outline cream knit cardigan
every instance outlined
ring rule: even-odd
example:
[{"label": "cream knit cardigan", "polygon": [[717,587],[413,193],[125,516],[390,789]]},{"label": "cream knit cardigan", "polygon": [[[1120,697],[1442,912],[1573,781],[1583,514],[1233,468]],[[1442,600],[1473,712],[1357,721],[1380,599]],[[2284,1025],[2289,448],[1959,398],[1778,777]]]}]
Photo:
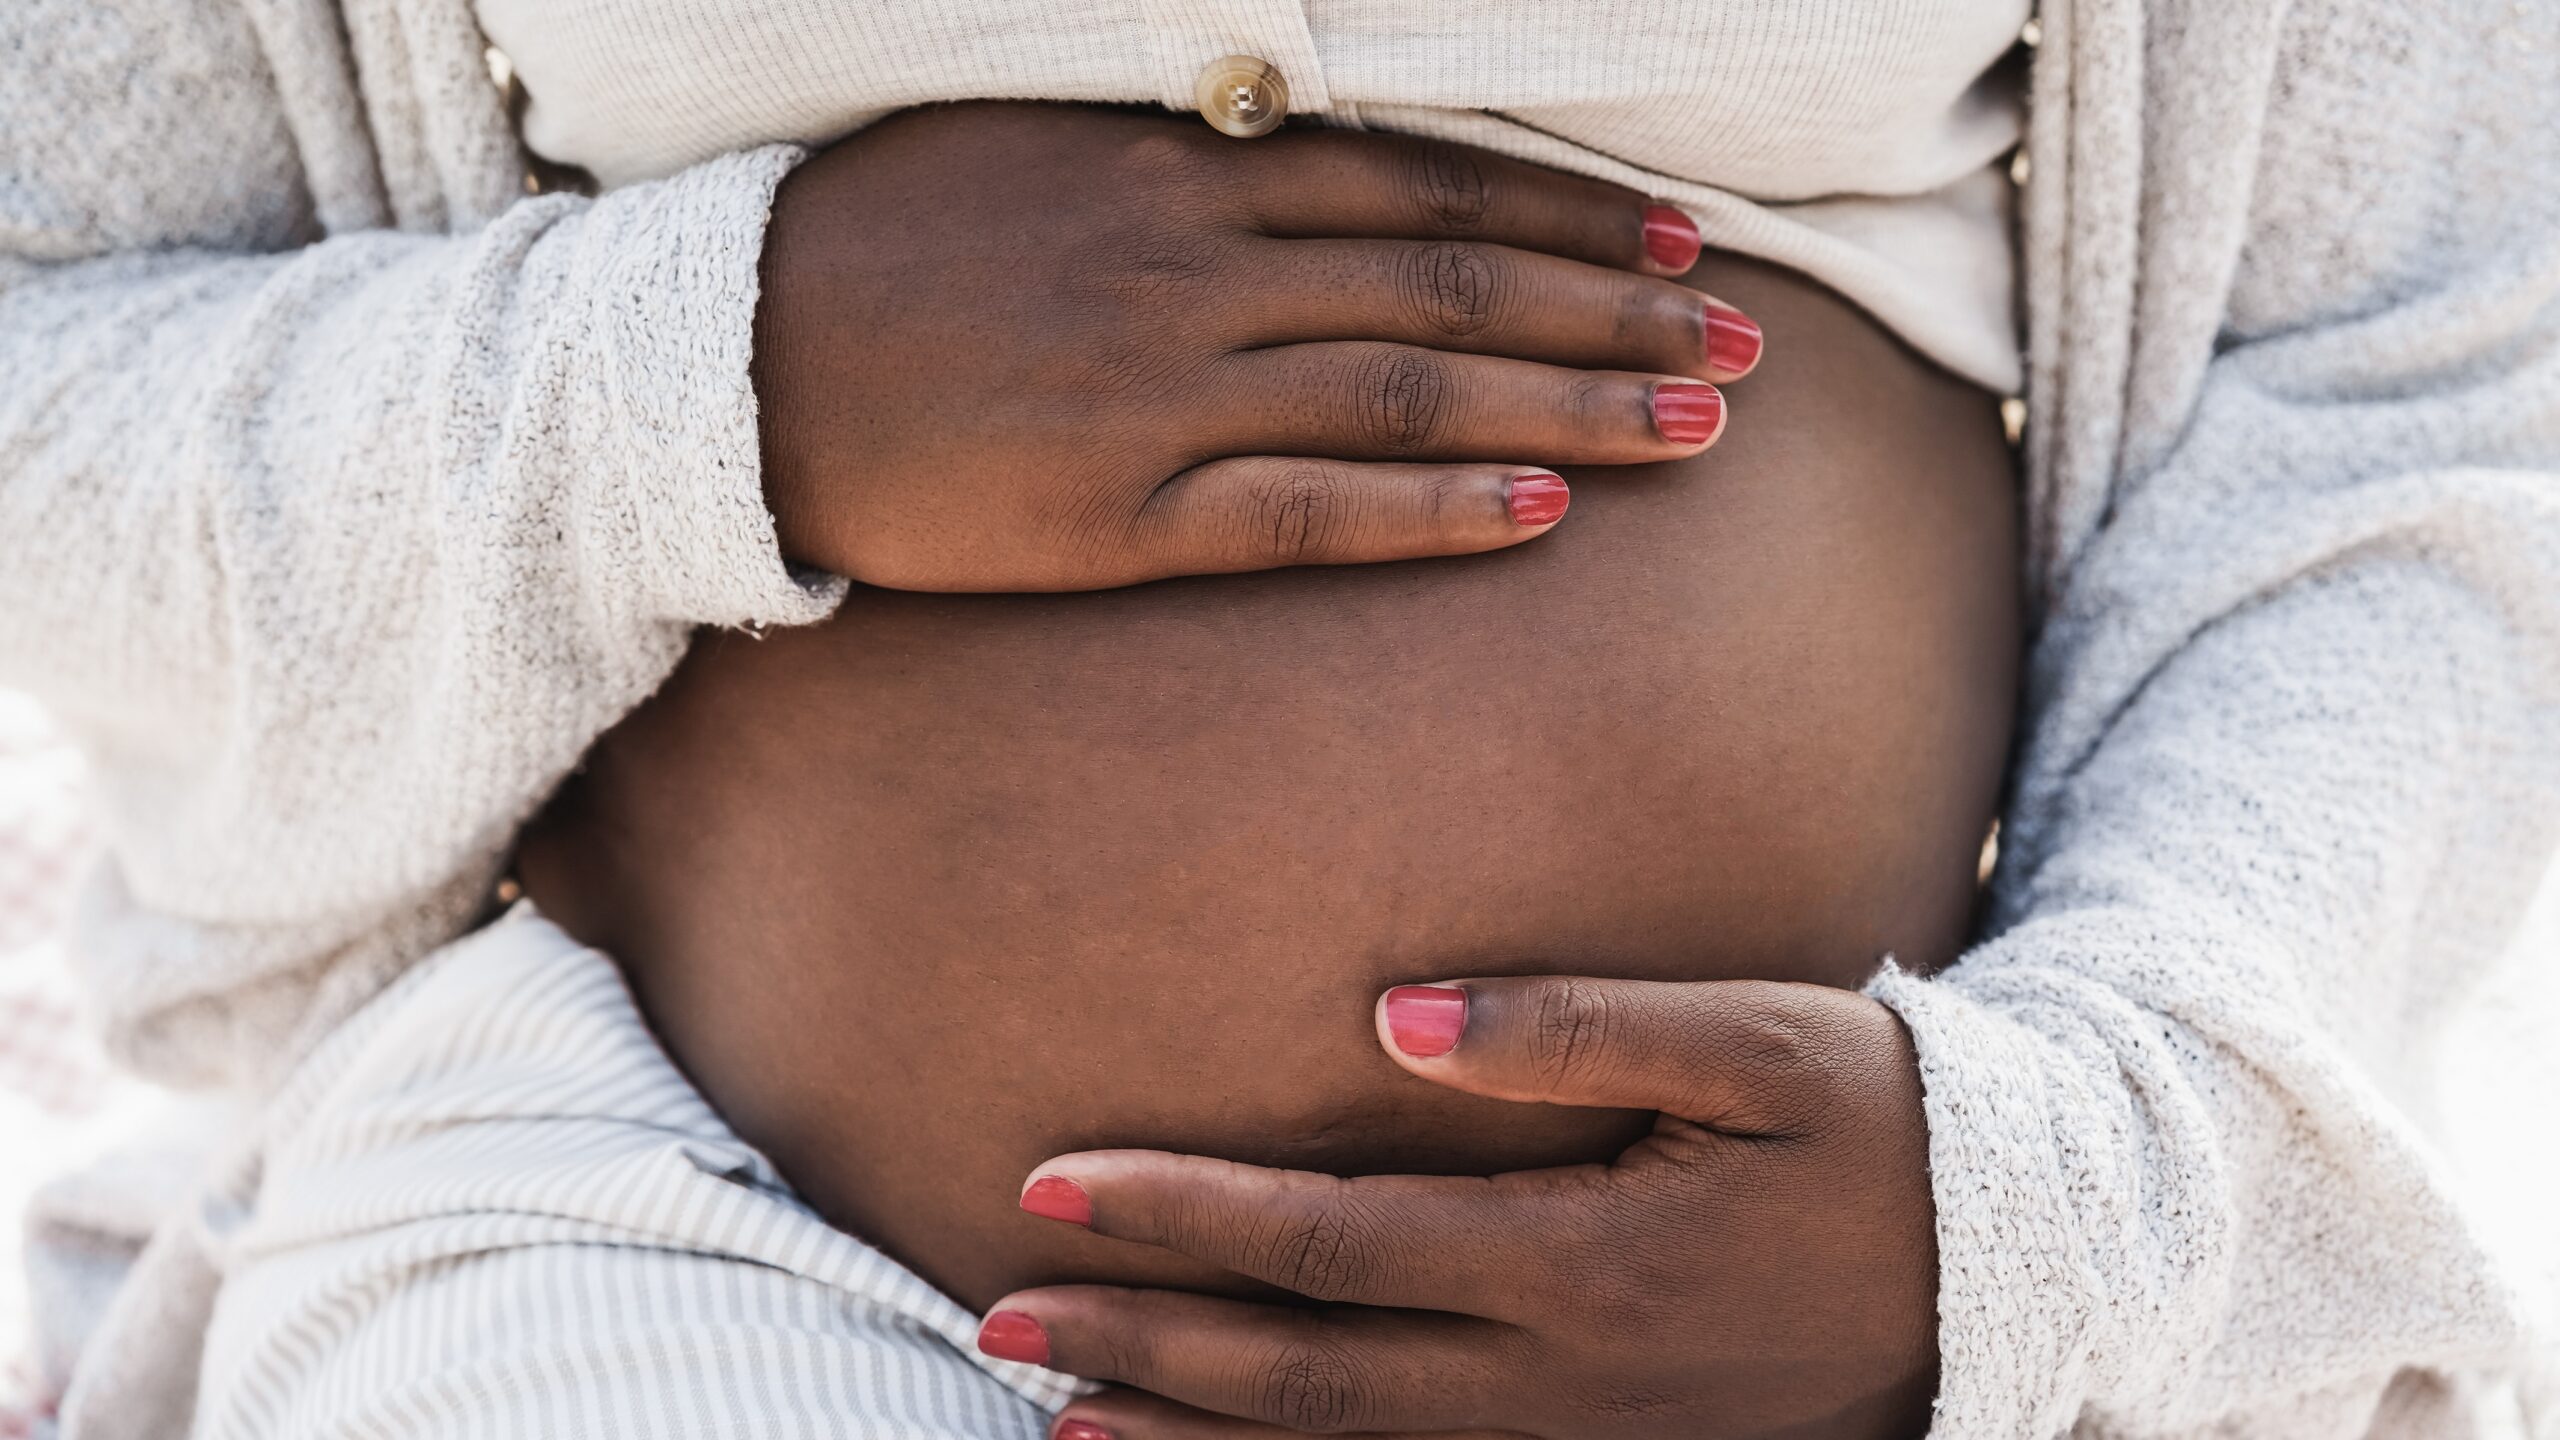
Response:
[{"label": "cream knit cardigan", "polygon": [[[1990,938],[1941,979],[1877,982],[1915,1034],[1926,1080],[1942,1265],[1942,1436],[2467,1434],[2537,1361],[2527,1302],[2458,1208],[2430,1134],[2430,1038],[2510,931],[2560,823],[2560,5],[2497,0],[2048,0],[2034,76],[2024,248],[2029,323],[2028,566],[2038,625]],[[782,570],[760,500],[747,348],[761,222],[791,150],[750,151],[596,199],[534,196],[463,0],[9,0],[0,29],[0,681],[37,690],[96,757],[116,853],[88,908],[94,987],[124,1055],[163,1076],[256,1081],[479,910],[513,829],[591,740],[660,681],[696,624],[798,623],[825,614],[835,593]],[[143,1433],[179,1414],[209,1272],[166,1235],[120,1302],[75,1439]],[[2516,1143],[2553,1143],[2553,1096],[2518,1097]]]}]

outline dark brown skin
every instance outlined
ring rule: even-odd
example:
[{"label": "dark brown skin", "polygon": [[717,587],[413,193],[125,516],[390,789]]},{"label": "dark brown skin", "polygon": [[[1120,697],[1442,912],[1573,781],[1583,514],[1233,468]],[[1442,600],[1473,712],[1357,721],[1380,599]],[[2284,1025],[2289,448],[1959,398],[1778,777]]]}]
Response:
[{"label": "dark brown skin", "polygon": [[1521,525],[1505,507],[1516,477],[1539,466],[1649,462],[1698,453],[1714,436],[1657,425],[1657,391],[1713,405],[1696,381],[1733,379],[1750,364],[1709,362],[1707,301],[1654,272],[1641,194],[1455,147],[1349,132],[1291,133],[1239,144],[1196,122],[1058,106],[971,104],[908,112],[864,131],[798,169],[779,190],[764,260],[755,367],[769,501],[789,556],[876,585],[931,591],[1079,590],[1187,574],[1478,552],[1534,538],[1552,521]]},{"label": "dark brown skin", "polygon": [[[1912,1220],[1928,1216],[1920,1081],[1906,1031],[1883,1005],[1845,990],[1754,981],[1655,982],[1548,976],[1401,987],[1381,998],[1381,1048],[1420,1080],[1521,1105],[1622,1106],[1660,1111],[1652,1132],[1610,1162],[1458,1179],[1403,1176],[1346,1179],[1131,1149],[1062,1156],[1042,1165],[1024,1208],[1268,1280],[1329,1304],[1314,1310],[1106,1285],[1049,1286],[1005,1297],[984,1324],[981,1349],[1126,1386],[1071,1404],[1051,1433],[1060,1440],[1175,1440],[1260,1440],[1304,1430],[1665,1440],[1705,1437],[1915,1437],[1927,1430],[1937,1355],[1925,1316],[1935,1297],[1935,1259]],[[1419,997],[1444,1020],[1413,1053],[1403,1049],[1397,1011]]]},{"label": "dark brown skin", "polygon": [[[1415,1079],[1379,1048],[1370,1007],[1389,984],[1509,973],[1856,984],[1887,950],[1933,965],[1961,946],[2006,749],[2017,652],[2012,478],[1992,399],[1932,369],[1818,286],[1712,256],[1689,280],[1751,311],[1772,340],[1713,453],[1609,472],[1572,469],[1573,516],[1533,547],[1452,560],[1190,580],[1082,596],[966,597],[858,591],[832,624],[766,639],[708,636],[665,692],[615,732],[525,843],[521,873],[551,915],[620,958],[672,1052],[742,1134],[768,1151],[818,1209],[978,1307],[1023,1286],[1080,1281],[1269,1295],[1220,1265],[1023,1216],[1015,1195],[1041,1162],[1071,1150],[1140,1146],[1313,1171],[1484,1174],[1615,1158],[1653,1125],[1642,1110],[1525,1106]],[[1678,1270],[1699,1230],[1666,1212],[1651,1252],[1637,1210],[1590,1208],[1626,1268],[1583,1270],[1556,1323],[1597,1313],[1602,1295],[1698,1304],[1695,1326],[1572,1330],[1572,1344],[1520,1352],[1549,1400],[1568,1392],[1602,1409],[1511,1410],[1466,1422],[1538,1434],[1889,1434],[1909,1428],[1934,1364],[1934,1247],[1916,1077],[1901,1050],[1845,1123],[1785,1152],[1800,1161],[1711,1236],[1716,1254],[1769,1262],[1745,1271]],[[1727,1409],[1594,1418],[1638,1390],[1628,1365],[1647,1356],[1715,1377]],[[1842,1075],[1868,1075],[1899,1027],[1863,999],[1833,997],[1861,1016]],[[1553,1216],[1488,1217],[1495,1254],[1551,1234]],[[1122,1436],[1186,1434],[1198,1411],[1124,1412]],[[1108,1375],[1085,1331],[1057,1359]],[[1255,1414],[1180,1381],[1157,1382],[1190,1403]]]}]

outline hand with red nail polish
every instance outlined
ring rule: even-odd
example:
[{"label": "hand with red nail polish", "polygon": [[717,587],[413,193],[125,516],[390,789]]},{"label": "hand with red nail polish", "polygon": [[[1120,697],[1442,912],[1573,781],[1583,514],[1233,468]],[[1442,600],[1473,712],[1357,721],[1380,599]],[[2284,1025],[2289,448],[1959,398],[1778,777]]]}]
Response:
[{"label": "hand with red nail polish", "polygon": [[981,1352],[995,1358],[1023,1364],[1045,1365],[1050,1357],[1050,1346],[1043,1327],[1037,1319],[1021,1311],[1000,1309],[989,1314],[981,1324],[977,1343]]},{"label": "hand with red nail polish", "polygon": [[867,128],[798,168],[779,189],[766,239],[752,353],[767,501],[786,557],[878,586],[947,592],[1102,589],[1176,575],[1468,554],[1532,540],[1564,518],[1567,489],[1552,466],[1651,463],[1695,452],[1715,430],[1665,413],[1658,398],[1690,381],[1736,379],[1758,359],[1757,327],[1672,279],[1697,262],[1701,236],[1686,215],[1626,190],[1463,147],[1350,131],[1284,132],[1243,147],[1185,121],[1054,105],[986,103],[914,109]]},{"label": "hand with red nail polish", "polygon": [[1652,397],[1652,413],[1656,426],[1665,440],[1683,446],[1710,444],[1722,431],[1725,413],[1722,396],[1714,387],[1702,384],[1666,384],[1656,387]]},{"label": "hand with red nail polish", "polygon": [[1411,1058],[1438,1058],[1455,1047],[1465,1024],[1467,1001],[1465,989],[1452,986],[1434,985],[1430,986],[1400,986],[1387,992],[1381,1001],[1380,1016],[1395,1052]]},{"label": "hand with red nail polish", "polygon": [[1701,235],[1695,223],[1683,212],[1674,207],[1657,204],[1648,207],[1644,213],[1643,234],[1648,255],[1665,274],[1685,274],[1697,262],[1703,247]]},{"label": "hand with red nail polish", "polygon": [[1764,346],[1763,334],[1758,324],[1738,310],[1711,299],[1705,302],[1703,323],[1708,370],[1731,378],[1745,375],[1756,367]]},{"label": "hand with red nail polish", "polygon": [[1089,1226],[1092,1222],[1092,1208],[1089,1196],[1074,1180],[1060,1176],[1041,1176],[1034,1179],[1027,1185],[1019,1201],[1021,1208],[1028,1213],[1074,1225]]},{"label": "hand with red nail polish", "polygon": [[1312,1311],[1170,1292],[1078,1285],[1019,1291],[998,1304],[1036,1330],[1049,1367],[1120,1386],[1070,1404],[1053,1436],[1092,1440],[1083,1425],[1121,1439],[1250,1440],[1280,1431],[1463,1432],[1578,1440],[1739,1440],[1744,1437],[1910,1440],[1928,1429],[1936,1376],[1934,1219],[1919,1075],[1906,1032],[1891,1011],[1851,991],[1767,982],[1658,983],[1545,977],[1398,986],[1380,997],[1375,1016],[1382,1047],[1416,1078],[1502,1101],[1655,1110],[1654,1131],[1611,1164],[1477,1179],[1401,1176],[1344,1179],[1147,1151],[1093,1151],[1049,1160],[1030,1189],[1071,1185],[1096,1233],[1189,1255],[1324,1303]]}]

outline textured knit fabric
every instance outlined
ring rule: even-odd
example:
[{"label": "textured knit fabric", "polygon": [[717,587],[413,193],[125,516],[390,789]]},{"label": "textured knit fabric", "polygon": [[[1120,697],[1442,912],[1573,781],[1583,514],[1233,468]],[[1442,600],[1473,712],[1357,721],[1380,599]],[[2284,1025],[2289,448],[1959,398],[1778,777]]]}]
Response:
[{"label": "textured knit fabric", "polygon": [[194,1433],[204,1440],[582,1440],[755,1436],[770,1440],[1034,1440],[1076,1387],[1047,1371],[976,1355],[976,1317],[873,1248],[826,1225],[712,1111],[656,1044],[614,965],[525,908],[421,963],[334,1033],[267,1106],[256,1164],[224,1176],[194,1215],[226,1278],[206,1346]]},{"label": "textured knit fabric", "polygon": [[[2431,1141],[2430,1041],[2513,924],[2560,814],[2560,7],[2454,0],[2048,0],[2034,76],[2025,213],[2030,591],[2039,622],[1991,939],[1941,979],[1876,987],[1909,1020],[1923,1061],[1941,1235],[1942,1435],[2462,1435],[2533,1355],[2503,1270],[2456,1207]],[[689,624],[802,619],[829,598],[780,573],[757,493],[745,340],[759,222],[786,152],[747,152],[588,200],[531,198],[462,0],[18,0],[0,21],[0,492],[0,672],[50,699],[99,759],[117,860],[92,912],[96,986],[127,1053],[164,1073],[243,1074],[302,1049],[470,915],[508,831],[581,746],[663,673]],[[127,1288],[74,1411],[74,1440],[171,1434],[219,1275],[199,1238],[165,1231]],[[1448,127],[1544,159],[1575,159],[1453,112]],[[1297,5],[1208,7],[1249,39]],[[2517,1143],[2546,1143],[2547,1106],[2522,1104]],[[1593,0],[1589,36],[1637,15]],[[1071,46],[1084,11],[1038,17]]]},{"label": "textured knit fabric", "polygon": [[[1875,988],[1911,1025],[1926,1082],[1941,1259],[1942,1434],[2289,1435],[2551,1433],[2555,1336],[2526,1333],[2516,1271],[2484,1251],[2432,1144],[2434,1039],[2513,929],[2560,819],[2560,7],[2368,0],[2283,4],[2046,4],[2024,206],[2030,330],[2029,558],[2040,614],[1987,941],[1935,982],[1889,976]],[[2517,1096],[2513,1143],[2560,1145],[2550,1096]],[[2520,1423],[2498,1375],[2539,1372],[2540,1415]]]},{"label": "textured knit fabric", "polygon": [[[807,621],[824,615],[841,587],[786,575],[761,498],[757,429],[747,370],[762,221],[792,149],[750,150],[599,201],[522,197],[521,169],[466,14],[443,16],[455,54],[402,54],[358,108],[331,11],[162,0],[106,5],[42,2],[0,14],[0,509],[0,674],[45,700],[94,760],[113,856],[87,898],[82,948],[120,1053],[181,1082],[243,1077],[307,1048],[312,1016],[341,1014],[481,908],[513,830],[591,740],[664,678],[695,625]],[[389,50],[423,40],[424,18],[384,5],[351,32]],[[424,149],[413,172],[392,167],[404,122]]]},{"label": "textured knit fabric", "polygon": [[707,0],[685,5],[476,0],[477,14],[525,92],[524,136],[540,155],[589,170],[608,187],[663,175],[732,149],[778,140],[823,143],[906,105],[980,97],[1159,104],[1189,112],[1204,65],[1239,52],[1270,62],[1287,81],[1290,114],[1337,124],[1445,136],[1619,182],[1687,207],[1715,247],[1763,256],[1809,274],[1862,305],[1939,362],[2004,394],[2019,385],[2010,184],[1993,163],[2017,143],[2021,108],[2017,67],[2000,65],[2028,15],[2027,0],[1811,0],[1738,5],[1676,0],[1615,0],[1603,7],[1546,0],[1485,0],[1439,8],[1398,0],[1101,0],[1062,23],[1052,0],[975,0],[961,5],[838,4],[836,0]]}]

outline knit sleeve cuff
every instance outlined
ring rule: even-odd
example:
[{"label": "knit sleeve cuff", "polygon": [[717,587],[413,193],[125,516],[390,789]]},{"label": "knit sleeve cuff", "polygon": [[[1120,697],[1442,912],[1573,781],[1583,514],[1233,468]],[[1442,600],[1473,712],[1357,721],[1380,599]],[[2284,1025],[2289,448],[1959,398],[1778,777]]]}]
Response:
[{"label": "knit sleeve cuff", "polygon": [[600,483],[617,491],[609,503],[626,512],[633,553],[614,558],[634,603],[665,622],[726,626],[806,624],[828,617],[847,591],[844,580],[786,565],[763,494],[757,406],[750,373],[762,246],[776,188],[807,152],[775,144],[705,162],[654,185],[606,195],[598,211],[631,201],[609,224],[615,239],[606,262],[626,271],[591,287],[598,353],[611,355],[598,440],[616,452]]},{"label": "knit sleeve cuff", "polygon": [[2102,1197],[2132,1182],[2121,1163],[2122,1100],[2112,1110],[2056,1041],[1944,980],[1924,980],[1890,967],[1867,988],[1870,995],[1899,1014],[1912,1035],[1924,1084],[1940,1272],[1938,1314],[1941,1373],[1932,1440],[2059,1435],[2070,1428],[2093,1379],[2085,1370],[2105,1304],[2106,1250],[2092,1223],[2116,1207]]}]

